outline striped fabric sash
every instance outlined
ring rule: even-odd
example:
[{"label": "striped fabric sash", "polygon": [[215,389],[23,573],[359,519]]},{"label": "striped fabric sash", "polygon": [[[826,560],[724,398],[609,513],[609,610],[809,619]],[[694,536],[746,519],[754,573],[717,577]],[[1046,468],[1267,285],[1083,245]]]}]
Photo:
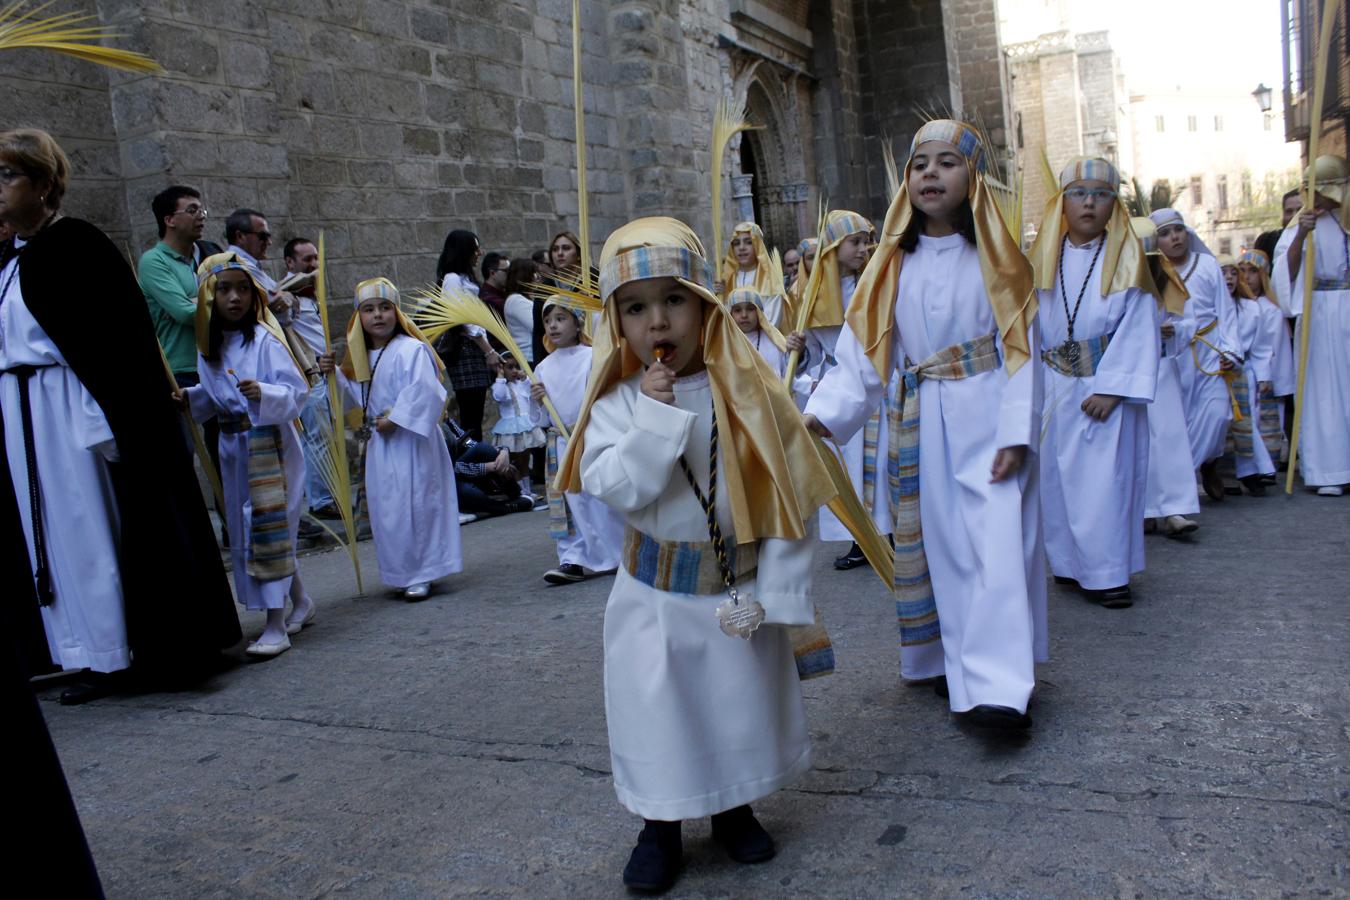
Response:
[{"label": "striped fabric sash", "polygon": [[250,431],[253,427],[250,419],[246,414],[235,417],[222,414],[218,414],[217,418],[220,431],[227,434],[237,434]]},{"label": "striped fabric sash", "polygon": [[295,547],[289,528],[287,504],[287,485],[283,462],[280,430],[278,426],[254,426],[248,433],[248,486],[251,509],[246,560],[246,572],[259,581],[272,581],[294,575],[296,570]]},{"label": "striped fabric sash", "polygon": [[877,474],[877,452],[879,443],[880,427],[884,409],[884,405],[875,411],[867,421],[864,428],[862,502],[868,514],[873,513],[876,478]]},{"label": "striped fabric sash", "polygon": [[549,536],[555,540],[561,540],[575,534],[575,528],[564,493],[556,489],[554,482],[558,471],[559,459],[557,446],[560,435],[555,428],[551,427],[547,430],[546,451],[546,490],[549,518]]},{"label": "striped fabric sash", "polygon": [[1258,430],[1272,461],[1278,461],[1281,457],[1284,447],[1284,432],[1281,420],[1283,402],[1273,395],[1273,388],[1269,388],[1259,396]]},{"label": "striped fabric sash", "polygon": [[1108,334],[1067,344],[1061,344],[1042,351],[1041,355],[1044,362],[1060,374],[1070,377],[1092,377],[1097,370],[1112,337]]},{"label": "striped fabric sash", "polygon": [[1229,381],[1229,387],[1235,407],[1235,415],[1228,431],[1227,450],[1237,456],[1248,458],[1252,457],[1254,452],[1249,383],[1242,368],[1231,369],[1239,375]]},{"label": "striped fabric sash", "polygon": [[1315,280],[1314,285],[1314,290],[1319,291],[1350,291],[1350,279],[1324,279],[1320,278]]},{"label": "striped fabric sash", "polygon": [[940,350],[918,365],[907,365],[899,386],[899,396],[888,410],[889,446],[887,472],[894,526],[895,563],[894,586],[902,646],[916,646],[937,640],[940,636],[938,616],[923,543],[920,509],[919,459],[920,383],[926,379],[957,380],[997,369],[1001,364],[993,334],[984,336]]},{"label": "striped fabric sash", "polygon": [[[626,572],[640,583],[665,592],[701,595],[718,595],[726,590],[712,542],[659,541],[629,526],[625,527],[622,564]],[[832,645],[817,607],[813,625],[787,627],[800,681],[832,674],[835,668],[835,657]],[[727,549],[730,564],[738,584],[754,577],[758,568],[758,544],[737,545],[729,543]]]},{"label": "striped fabric sash", "polygon": [[1226,451],[1236,456],[1251,457],[1254,451],[1253,423],[1272,460],[1280,460],[1283,448],[1284,434],[1280,419],[1281,403],[1269,388],[1259,396],[1255,415],[1251,408],[1250,386],[1244,375],[1232,380],[1231,387],[1242,418],[1235,418],[1229,429]]}]

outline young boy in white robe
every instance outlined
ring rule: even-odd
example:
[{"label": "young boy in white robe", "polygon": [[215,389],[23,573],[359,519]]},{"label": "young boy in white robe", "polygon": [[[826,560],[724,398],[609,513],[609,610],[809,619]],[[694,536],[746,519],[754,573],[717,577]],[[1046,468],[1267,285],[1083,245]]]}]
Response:
[{"label": "young boy in white robe", "polygon": [[[1304,210],[1285,230],[1275,250],[1272,286],[1286,315],[1296,319],[1294,347],[1297,361],[1301,353],[1302,329],[1308,328],[1308,348],[1299,426],[1298,463],[1305,486],[1316,488],[1320,496],[1341,496],[1350,479],[1350,347],[1350,210],[1348,184],[1350,165],[1340,156],[1321,156],[1306,176],[1314,180],[1315,200],[1313,210]],[[1311,310],[1305,309],[1305,272],[1303,268],[1305,244],[1311,234],[1316,247]]]},{"label": "young boy in white robe", "polygon": [[[382,581],[413,602],[430,597],[433,582],[462,571],[459,515],[453,465],[440,426],[448,394],[440,379],[442,365],[437,353],[400,309],[398,290],[390,280],[380,277],[358,283],[355,296],[357,308],[348,327],[346,356],[339,371],[346,407],[361,410],[363,424],[357,435],[363,446],[364,494]],[[330,354],[320,358],[320,370],[332,371],[334,360]]]},{"label": "young boy in white robe", "polygon": [[1144,516],[1144,533],[1158,533],[1171,538],[1181,538],[1198,530],[1199,524],[1187,517],[1199,513],[1199,503],[1195,485],[1195,467],[1192,461],[1185,412],[1178,372],[1178,359],[1189,347],[1195,324],[1186,309],[1187,293],[1180,277],[1157,248],[1155,225],[1147,217],[1131,218],[1131,225],[1145,252],[1157,302],[1160,351],[1157,381],[1154,398],[1147,408],[1149,431],[1149,459]]},{"label": "young boy in white robe", "polygon": [[[712,837],[739,863],[763,862],[775,853],[774,843],[748,806],[808,771],[811,755],[793,639],[785,625],[812,625],[810,517],[832,494],[827,474],[783,384],[746,342],[711,290],[712,271],[692,230],[671,218],[647,218],[628,223],[610,236],[601,254],[600,294],[606,299],[588,392],[558,479],[570,492],[583,489],[621,512],[626,520],[623,560],[605,611],[605,700],[615,786],[620,802],[645,821],[624,873],[625,884],[636,890],[661,891],[673,884],[681,864],[680,820],[712,815]],[[751,618],[739,632],[728,615]]]},{"label": "young boy in white robe", "polygon": [[[768,320],[763,297],[754,288],[737,288],[728,294],[725,301],[733,320],[739,329],[780,378],[784,377],[789,352],[795,349],[801,352],[806,343],[798,332],[786,337]],[[793,381],[793,395],[799,407],[803,407],[809,395],[811,384],[809,375],[801,374]]]},{"label": "young boy in white robe", "polygon": [[761,296],[767,321],[776,328],[791,328],[791,309],[784,303],[785,291],[781,265],[765,244],[762,230],[756,223],[748,221],[738,224],[733,231],[721,269],[717,293],[726,302],[731,292],[739,288],[750,288]]},{"label": "young boy in white robe", "polygon": [[1143,249],[1135,236],[1123,205],[1117,201],[1119,174],[1108,161],[1093,158],[1074,161],[1060,175],[1060,192],[1052,199],[1030,257],[1036,273],[1047,414],[1040,455],[1042,504],[1048,562],[1057,583],[1071,584],[1108,609],[1132,606],[1129,576],[1144,569],[1143,525],[1149,454],[1147,407],[1154,397],[1159,366],[1160,334],[1152,282]]},{"label": "young boy in white robe", "polygon": [[[250,656],[273,658],[291,648],[290,638],[313,621],[316,607],[301,583],[295,551],[300,517],[304,510],[305,462],[296,422],[309,394],[309,383],[289,350],[280,327],[266,306],[268,294],[255,279],[255,271],[232,252],[209,256],[198,269],[199,291],[195,323],[200,383],[176,394],[199,422],[215,417],[220,421],[219,456],[236,598],[247,609],[267,612],[264,632],[245,649]],[[293,606],[290,616],[284,612],[288,598]]]},{"label": "young boy in white robe", "polygon": [[[1286,401],[1295,393],[1296,385],[1292,337],[1288,320],[1279,305],[1270,282],[1268,258],[1264,252],[1252,249],[1246,251],[1237,259],[1241,286],[1246,295],[1259,301],[1263,346],[1269,349],[1268,378],[1269,388],[1259,399],[1260,411],[1257,417],[1258,430],[1272,459],[1278,464],[1286,450],[1284,441]],[[1266,478],[1266,483],[1274,483],[1275,478]]]},{"label": "young boy in white robe", "polygon": [[[860,274],[866,265],[874,227],[865,217],[847,210],[835,210],[828,212],[810,278],[803,292],[806,319],[804,331],[794,332],[789,337],[806,342],[798,372],[807,372],[816,383],[836,365],[835,348]],[[867,425],[838,447],[838,453],[861,501],[871,514],[878,534],[888,535],[893,529],[886,493],[886,477],[879,461],[887,459],[886,393],[873,409]],[[828,509],[821,510],[820,537],[822,541],[851,541],[848,550],[833,561],[835,569],[846,570],[866,565],[867,559],[842,522]]]},{"label": "young boy in white robe", "polygon": [[[549,584],[562,585],[576,583],[594,576],[611,574],[618,568],[623,539],[623,521],[620,515],[599,499],[581,491],[561,492],[554,485],[558,462],[566,452],[567,442],[555,428],[550,428],[546,472],[551,536],[556,540],[559,564],[542,576]],[[548,418],[542,405],[545,396],[551,401],[569,431],[578,420],[592,363],[591,339],[583,330],[581,316],[555,298],[545,302],[542,312],[545,329],[544,343],[550,354],[534,368],[538,381],[530,387],[536,417]]]},{"label": "young boy in white robe", "polygon": [[1240,363],[1231,304],[1220,268],[1214,256],[1176,210],[1164,207],[1149,214],[1157,229],[1158,247],[1180,276],[1188,294],[1187,313],[1196,323],[1188,352],[1181,353],[1179,376],[1187,413],[1188,432],[1194,464],[1198,467],[1205,492],[1215,502],[1224,500],[1225,492],[1217,464],[1225,451],[1228,425],[1232,419],[1233,398],[1228,386],[1229,372]]},{"label": "young boy in white robe", "polygon": [[1032,724],[1026,710],[1035,684],[1034,663],[1047,660],[1046,591],[1037,487],[1042,378],[1036,363],[1036,302],[1030,266],[1005,226],[983,174],[983,146],[975,128],[949,119],[924,124],[914,139],[901,190],[890,207],[874,258],[864,271],[836,348],[839,365],[825,376],[806,407],[806,422],[819,433],[841,441],[860,431],[896,374],[902,388],[886,419],[890,442],[886,499],[895,516],[895,588],[900,627],[901,675],[909,680],[936,679],[935,688],[964,719],[982,727],[1024,729]]}]

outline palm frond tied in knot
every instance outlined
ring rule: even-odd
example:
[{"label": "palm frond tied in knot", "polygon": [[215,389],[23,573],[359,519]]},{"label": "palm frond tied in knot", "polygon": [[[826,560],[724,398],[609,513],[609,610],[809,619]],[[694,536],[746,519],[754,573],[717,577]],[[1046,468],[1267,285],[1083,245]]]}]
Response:
[{"label": "palm frond tied in knot", "polygon": [[100,41],[121,37],[121,33],[99,24],[89,24],[97,21],[94,15],[70,12],[41,17],[41,13],[55,1],[49,0],[30,10],[24,10],[26,3],[19,0],[0,10],[0,50],[35,49],[52,51],[115,69],[145,73],[163,73],[163,69],[156,61],[141,53],[102,45]]},{"label": "palm frond tied in knot", "polygon": [[[518,362],[532,384],[538,380],[525,355],[501,319],[475,295],[461,289],[427,288],[407,294],[411,318],[429,341],[434,343],[450,329],[461,325],[471,325],[480,327],[503,345]],[[566,441],[570,436],[562,418],[546,395],[543,403],[554,425]]]}]

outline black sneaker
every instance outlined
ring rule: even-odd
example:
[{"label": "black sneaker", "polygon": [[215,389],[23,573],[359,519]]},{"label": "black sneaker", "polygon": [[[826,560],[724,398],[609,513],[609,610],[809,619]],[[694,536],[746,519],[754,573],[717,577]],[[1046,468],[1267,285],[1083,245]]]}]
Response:
[{"label": "black sneaker", "polygon": [[682,865],[682,840],[679,822],[644,820],[644,826],[623,873],[623,883],[633,891],[653,894],[662,893],[672,887],[677,879]]},{"label": "black sneaker", "polygon": [[522,496],[507,502],[508,508],[514,512],[528,512],[533,510],[534,506],[533,498]]},{"label": "black sneaker", "polygon": [[993,705],[977,705],[962,715],[970,723],[983,728],[1003,730],[1027,730],[1032,726],[1030,715],[1008,707]]},{"label": "black sneaker", "polygon": [[712,816],[712,839],[723,847],[734,861],[745,864],[761,863],[770,859],[777,853],[773,840],[756,819],[748,805],[744,805]]},{"label": "black sneaker", "polygon": [[310,514],[316,518],[331,519],[341,519],[342,515],[335,504],[328,504],[323,506],[311,508]]},{"label": "black sneaker", "polygon": [[577,583],[584,580],[586,576],[583,569],[580,565],[568,563],[560,565],[546,572],[543,577],[546,582],[557,585]]}]

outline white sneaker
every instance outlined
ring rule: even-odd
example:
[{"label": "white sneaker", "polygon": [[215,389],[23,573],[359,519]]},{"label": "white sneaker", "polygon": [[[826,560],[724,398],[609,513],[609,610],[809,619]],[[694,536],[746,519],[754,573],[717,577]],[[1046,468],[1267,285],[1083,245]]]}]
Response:
[{"label": "white sneaker", "polygon": [[1340,486],[1333,485],[1331,486],[1322,486],[1317,491],[1317,496],[1335,497],[1343,496],[1343,488]]},{"label": "white sneaker", "polygon": [[404,594],[405,599],[412,601],[418,601],[427,599],[430,591],[430,583],[424,582],[411,585],[405,589]]},{"label": "white sneaker", "polygon": [[470,513],[459,513],[459,525],[467,524],[477,520],[477,515]]}]

